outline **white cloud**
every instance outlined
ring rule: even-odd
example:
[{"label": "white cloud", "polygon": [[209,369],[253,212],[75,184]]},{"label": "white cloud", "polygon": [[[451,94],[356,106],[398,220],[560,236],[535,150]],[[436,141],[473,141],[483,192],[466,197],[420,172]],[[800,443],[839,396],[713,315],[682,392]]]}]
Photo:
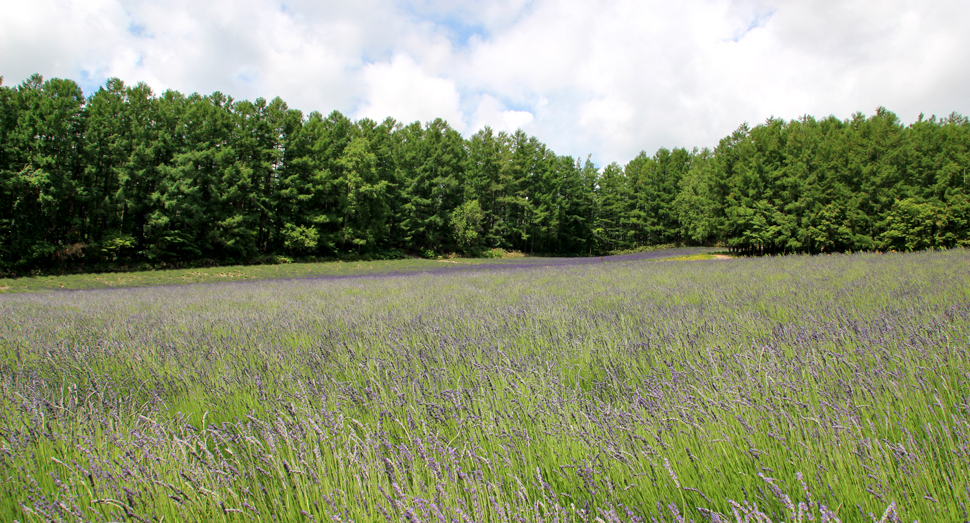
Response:
[{"label": "white cloud", "polygon": [[505,128],[511,132],[522,128],[532,122],[534,115],[527,111],[504,110],[500,113],[502,120],[505,125]]},{"label": "white cloud", "polygon": [[430,75],[423,71],[409,56],[398,55],[390,62],[370,64],[364,68],[363,75],[366,92],[364,105],[355,113],[357,118],[367,117],[379,121],[389,116],[403,123],[410,123],[414,121],[428,122],[437,118],[443,118],[459,131],[464,130],[463,117],[459,107],[460,99],[453,80]]},{"label": "white cloud", "polygon": [[965,0],[687,0],[499,0],[492,2],[430,0],[274,1],[38,0],[7,5],[0,21],[0,74],[10,86],[35,73],[77,79],[88,91],[110,76],[188,92],[221,91],[238,99],[281,96],[293,108],[326,112],[337,109],[351,116],[424,122],[440,116],[467,135],[487,125],[499,131],[522,127],[561,154],[584,157],[591,152],[598,164],[629,161],[642,149],[651,154],[659,147],[711,146],[743,122],[758,123],[770,116],[793,118],[806,114],[846,117],[884,105],[910,122],[919,114],[970,113],[970,33],[963,28],[970,6]]},{"label": "white cloud", "polygon": [[475,132],[487,126],[497,132],[513,133],[520,129],[526,130],[534,119],[534,114],[527,111],[505,109],[505,105],[493,96],[483,95],[478,103],[472,119],[472,124],[467,128],[471,132]]}]

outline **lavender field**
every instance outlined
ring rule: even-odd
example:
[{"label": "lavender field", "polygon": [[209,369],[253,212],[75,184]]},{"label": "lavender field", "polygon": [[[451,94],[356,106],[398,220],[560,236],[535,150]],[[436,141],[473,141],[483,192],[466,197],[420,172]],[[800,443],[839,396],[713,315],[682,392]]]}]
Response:
[{"label": "lavender field", "polygon": [[633,259],[625,262],[345,279],[276,281],[0,295],[0,521],[242,522],[247,521],[576,522],[779,521],[966,521],[970,494],[970,251],[665,262]]}]

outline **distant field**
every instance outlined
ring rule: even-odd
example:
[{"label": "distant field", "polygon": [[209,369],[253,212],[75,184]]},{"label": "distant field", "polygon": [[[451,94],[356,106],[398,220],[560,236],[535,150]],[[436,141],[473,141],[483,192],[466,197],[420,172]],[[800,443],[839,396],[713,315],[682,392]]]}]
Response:
[{"label": "distant field", "polygon": [[337,262],[242,266],[115,273],[106,273],[0,279],[0,293],[128,287],[135,287],[275,279],[316,278],[340,278],[366,276],[385,276],[426,272],[435,273],[503,268],[526,268],[653,259],[680,259],[709,257],[716,249],[697,247],[655,250],[626,255],[590,258],[561,258],[521,257],[486,259],[464,258],[441,260],[413,259],[384,261]]},{"label": "distant field", "polygon": [[458,263],[413,260],[285,275],[294,279],[66,292],[10,293],[0,299],[0,521],[246,522],[251,521],[591,522],[763,521],[965,521],[970,487],[970,250],[905,254],[871,254],[658,262],[712,257],[708,252],[679,252],[557,262],[526,258]]}]

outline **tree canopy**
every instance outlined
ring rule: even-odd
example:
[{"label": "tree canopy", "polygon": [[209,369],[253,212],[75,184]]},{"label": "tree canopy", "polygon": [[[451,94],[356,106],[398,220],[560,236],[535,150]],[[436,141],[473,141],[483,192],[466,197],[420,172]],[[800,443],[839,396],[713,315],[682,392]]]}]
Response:
[{"label": "tree canopy", "polygon": [[907,126],[886,108],[844,119],[804,117],[790,121],[772,118],[756,126],[742,125],[712,149],[661,149],[651,156],[644,151],[624,166],[615,163],[599,169],[589,161],[559,156],[534,137],[485,128],[466,139],[441,118],[424,124],[350,119],[338,112],[303,114],[280,99],[239,101],[221,93],[184,95],[173,90],[157,94],[144,84],[130,86],[115,78],[86,98],[74,81],[33,76],[14,88],[0,84],[0,271],[17,275],[43,269],[134,263],[247,262],[270,256],[313,257],[384,257],[404,253],[480,252],[494,248],[563,255],[591,255],[663,243],[721,244],[748,253],[821,253],[861,250],[912,250],[970,245],[970,198],[966,184],[970,161],[970,123],[963,115],[923,118]]}]

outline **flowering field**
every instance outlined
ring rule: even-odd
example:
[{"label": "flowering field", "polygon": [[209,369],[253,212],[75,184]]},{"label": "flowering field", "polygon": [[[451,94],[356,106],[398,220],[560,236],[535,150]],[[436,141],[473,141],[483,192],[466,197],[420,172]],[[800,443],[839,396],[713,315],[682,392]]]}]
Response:
[{"label": "flowering field", "polygon": [[498,258],[416,259],[309,263],[287,263],[271,265],[225,266],[205,268],[155,270],[106,273],[91,273],[37,276],[16,278],[0,278],[0,294],[56,290],[84,290],[110,288],[233,282],[272,279],[341,279],[365,276],[396,276],[401,274],[482,271],[486,270],[625,262],[639,260],[678,260],[692,258],[710,258],[718,255],[716,249],[699,247],[653,249],[629,254],[600,257],[560,257],[556,258],[515,256]]},{"label": "flowering field", "polygon": [[965,521],[970,489],[970,251],[795,257],[659,263],[638,259],[611,263],[342,279],[247,282],[188,286],[0,295],[0,521],[358,521],[484,522],[621,521]]}]

